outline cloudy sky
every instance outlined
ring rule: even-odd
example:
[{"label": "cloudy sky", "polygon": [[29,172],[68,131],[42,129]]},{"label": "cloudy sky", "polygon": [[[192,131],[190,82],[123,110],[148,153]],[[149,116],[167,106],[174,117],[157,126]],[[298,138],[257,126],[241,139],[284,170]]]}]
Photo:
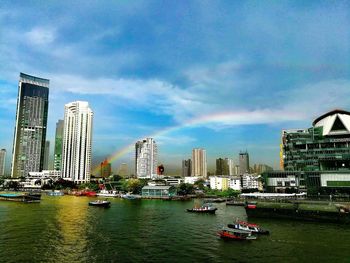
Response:
[{"label": "cloudy sky", "polygon": [[[309,127],[313,119],[326,111],[336,108],[350,109],[350,2],[344,1],[146,1],[0,1],[0,148],[6,148],[11,154],[15,119],[16,98],[19,72],[50,79],[50,94],[48,138],[53,144],[56,120],[63,118],[64,104],[76,100],[87,100],[94,112],[93,162],[98,163],[105,157],[114,155],[138,139],[148,136],[154,136],[159,145],[159,159],[170,171],[181,167],[181,159],[190,157],[192,147],[202,147],[207,149],[210,168],[217,157],[231,157],[236,161],[239,150],[248,150],[252,163],[266,163],[277,168],[279,161],[279,145],[281,129]],[[114,160],[113,166],[117,167],[122,161],[132,164],[133,152],[127,152]]]}]

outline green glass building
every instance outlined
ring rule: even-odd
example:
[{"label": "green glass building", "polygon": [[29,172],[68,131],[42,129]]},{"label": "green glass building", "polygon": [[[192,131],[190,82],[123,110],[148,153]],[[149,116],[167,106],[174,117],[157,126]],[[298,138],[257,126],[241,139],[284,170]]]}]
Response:
[{"label": "green glass building", "polygon": [[54,170],[59,171],[61,170],[62,162],[62,143],[63,135],[64,121],[62,120],[58,120],[58,121],[56,124],[55,144],[54,153]]}]

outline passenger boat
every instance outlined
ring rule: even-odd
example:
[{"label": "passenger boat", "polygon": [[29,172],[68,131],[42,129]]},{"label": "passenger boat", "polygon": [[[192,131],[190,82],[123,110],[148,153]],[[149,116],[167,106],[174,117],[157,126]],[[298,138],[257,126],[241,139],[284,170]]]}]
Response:
[{"label": "passenger boat", "polygon": [[65,194],[61,191],[57,190],[49,192],[46,194],[49,196],[62,196]]},{"label": "passenger boat", "polygon": [[217,209],[217,208],[212,206],[208,204],[206,204],[199,207],[195,207],[191,209],[187,209],[187,212],[202,213],[206,213],[215,214],[215,213]]},{"label": "passenger boat", "polygon": [[97,193],[97,196],[106,197],[118,197],[119,195],[118,196],[117,191],[111,191],[105,190],[101,190],[101,191]]},{"label": "passenger boat", "polygon": [[223,228],[222,230],[218,232],[218,234],[221,238],[229,240],[255,240],[256,238],[257,237],[253,236],[251,231],[242,230],[236,229]]},{"label": "passenger boat", "polygon": [[91,201],[89,202],[89,206],[94,206],[108,208],[110,207],[111,202],[102,200],[97,200],[95,201]]},{"label": "passenger boat", "polygon": [[40,194],[34,193],[36,194],[30,193],[4,193],[0,194],[0,200],[6,201],[25,202],[25,203],[40,202],[41,200],[41,194],[39,193]]},{"label": "passenger boat", "polygon": [[262,229],[259,225],[250,223],[244,221],[236,220],[236,223],[234,224],[228,224],[228,227],[232,229],[237,229],[241,230],[250,231],[253,233],[260,234],[265,234],[265,235],[269,234],[269,231],[267,230]]}]

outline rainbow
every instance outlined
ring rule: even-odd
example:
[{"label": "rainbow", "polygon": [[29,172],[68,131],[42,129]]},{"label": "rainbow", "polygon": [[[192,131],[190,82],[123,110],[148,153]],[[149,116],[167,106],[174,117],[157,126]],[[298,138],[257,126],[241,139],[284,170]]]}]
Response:
[{"label": "rainbow", "polygon": [[[130,144],[124,147],[108,157],[107,160],[108,162],[112,163],[120,158],[133,151],[135,146],[136,141],[146,138],[156,138],[184,128],[192,128],[201,127],[207,125],[217,129],[228,127],[235,125],[264,124],[285,121],[293,121],[305,119],[306,115],[294,112],[279,111],[265,110],[257,110],[255,111],[247,111],[225,112],[218,113],[200,116],[189,120],[186,122],[178,125],[167,127],[147,136],[137,139]],[[92,173],[98,173],[99,165],[93,169]]]}]

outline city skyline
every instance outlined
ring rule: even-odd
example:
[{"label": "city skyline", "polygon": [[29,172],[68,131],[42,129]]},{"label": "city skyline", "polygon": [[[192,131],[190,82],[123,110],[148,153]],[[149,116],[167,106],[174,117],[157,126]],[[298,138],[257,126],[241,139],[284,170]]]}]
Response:
[{"label": "city skyline", "polygon": [[[63,117],[63,105],[73,100],[88,100],[95,113],[93,160],[95,167],[107,157],[119,155],[112,164],[114,170],[122,163],[127,163],[132,170],[133,162],[133,149],[122,151],[142,138],[153,137],[157,142],[159,150],[159,163],[163,163],[168,171],[174,168],[181,172],[181,161],[190,157],[192,148],[199,147],[207,149],[208,169],[215,168],[215,159],[221,156],[233,158],[236,165],[238,152],[245,149],[250,153],[250,163],[265,163],[275,168],[279,168],[279,149],[281,130],[308,126],[310,121],[324,112],[337,108],[350,109],[350,69],[348,3],[344,1],[299,3],[293,1],[280,3],[262,2],[233,3],[229,1],[162,4],[150,1],[130,3],[85,4],[65,2],[44,4],[7,1],[1,8],[0,16],[2,43],[0,53],[4,63],[0,67],[0,147],[7,149],[6,167],[8,171],[11,161],[13,131],[15,124],[18,73],[22,72],[50,79],[50,105],[46,140],[55,142],[55,123]],[[54,13],[59,23],[50,21]],[[51,160],[54,151],[51,146]],[[79,21],[87,21],[83,26]]]}]

